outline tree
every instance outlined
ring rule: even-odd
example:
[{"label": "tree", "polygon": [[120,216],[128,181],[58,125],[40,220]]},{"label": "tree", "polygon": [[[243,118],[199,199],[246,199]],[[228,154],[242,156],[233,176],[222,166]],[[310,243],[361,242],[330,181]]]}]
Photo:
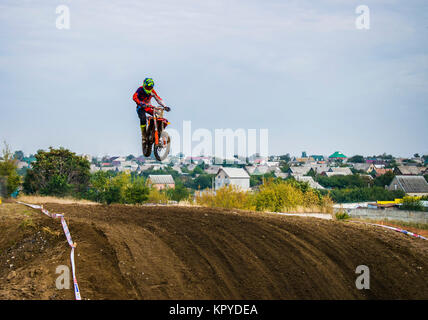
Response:
[{"label": "tree", "polygon": [[64,148],[56,149],[50,147],[49,151],[39,150],[35,156],[36,161],[32,163],[32,168],[27,171],[24,183],[24,191],[27,193],[35,193],[39,192],[40,194],[62,196],[85,192],[89,186],[90,172],[90,164],[88,160]]},{"label": "tree", "polygon": [[288,153],[284,155],[280,155],[279,158],[281,160],[286,162],[287,164],[291,159],[290,154]]},{"label": "tree", "polygon": [[[264,181],[268,181],[270,179],[275,179],[275,175],[273,172],[269,172],[262,175],[251,175],[250,178],[250,187],[258,186],[263,184]],[[280,177],[279,179],[281,179]]]},{"label": "tree", "polygon": [[364,163],[365,161],[364,157],[361,155],[355,155],[347,160],[349,161],[347,162],[354,163]]},{"label": "tree", "polygon": [[190,193],[186,187],[180,182],[178,182],[177,184],[176,182],[175,188],[168,188],[166,191],[168,198],[170,199],[178,202],[189,197]]},{"label": "tree", "polygon": [[365,201],[373,201],[380,200],[389,201],[393,200],[397,198],[401,198],[406,194],[401,190],[396,190],[390,191],[382,187],[375,186],[370,188],[361,188],[339,189],[334,189],[329,191],[329,194],[334,201],[338,203],[360,202]]},{"label": "tree", "polygon": [[[9,197],[12,193],[16,191],[19,186],[21,182],[20,177],[17,172],[16,160],[14,159],[9,146],[5,141],[4,143],[4,148],[2,151],[2,159],[0,162],[0,184],[3,186],[0,186],[0,190],[3,194],[4,197]],[[3,188],[6,190],[1,190]]]},{"label": "tree", "polygon": [[212,184],[212,175],[206,174],[200,174],[199,176],[194,179],[194,184],[193,182],[194,189],[198,189],[202,190],[207,188],[211,188]]},{"label": "tree", "polygon": [[149,187],[146,186],[145,181],[143,177],[135,177],[132,182],[126,185],[124,192],[124,199],[123,199],[125,203],[136,204],[140,204],[144,202],[148,199],[149,191]]},{"label": "tree", "polygon": [[198,174],[203,174],[204,172],[200,165],[197,165],[193,170],[191,174],[192,177],[194,177]]},{"label": "tree", "polygon": [[24,159],[24,155],[23,151],[19,150],[20,151],[15,151],[13,158],[19,161],[22,161],[23,157]]},{"label": "tree", "polygon": [[288,171],[290,167],[290,166],[285,160],[281,160],[279,164],[279,165],[281,172],[285,173],[288,172]]},{"label": "tree", "polygon": [[379,176],[374,179],[374,185],[376,186],[385,187],[385,186],[390,184],[394,178],[395,176],[395,174],[391,171],[389,171],[384,174]]},{"label": "tree", "polygon": [[336,188],[340,189],[344,188],[361,187],[366,187],[368,182],[358,174],[351,175],[338,175],[329,177],[320,175],[317,175],[314,179],[324,187],[329,188]]}]

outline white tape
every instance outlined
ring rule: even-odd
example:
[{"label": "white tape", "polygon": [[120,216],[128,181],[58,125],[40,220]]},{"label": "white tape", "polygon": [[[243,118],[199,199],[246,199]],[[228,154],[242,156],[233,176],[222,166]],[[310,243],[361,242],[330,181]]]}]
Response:
[{"label": "white tape", "polygon": [[51,213],[47,210],[43,208],[43,206],[29,204],[22,202],[17,201],[17,203],[25,205],[30,207],[34,209],[40,209],[42,213],[52,218],[60,218],[64,233],[71,248],[70,258],[71,262],[73,279],[73,284],[75,295],[75,299],[77,300],[81,300],[80,290],[79,289],[77,279],[75,273],[75,267],[74,252],[76,245],[72,240],[70,232],[64,217],[62,214],[53,214]]},{"label": "white tape", "polygon": [[350,220],[350,222],[362,223],[365,224],[381,227],[389,229],[395,231],[403,233],[407,235],[408,235],[426,240],[428,240],[427,238],[421,235],[419,235],[403,229],[390,226],[386,225],[376,224],[360,221]]}]

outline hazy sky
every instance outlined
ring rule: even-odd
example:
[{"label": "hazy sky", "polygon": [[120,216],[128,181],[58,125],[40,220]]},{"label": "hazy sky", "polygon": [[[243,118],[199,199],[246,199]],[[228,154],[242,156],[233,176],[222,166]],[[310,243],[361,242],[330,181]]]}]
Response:
[{"label": "hazy sky", "polygon": [[[172,127],[180,131],[184,120],[192,120],[192,128],[269,129],[269,153],[274,154],[292,153],[327,154],[339,150],[348,155],[358,154],[369,155],[386,152],[399,156],[428,153],[428,1],[353,1],[205,0],[156,1],[124,0],[54,0],[0,0],[0,139],[5,140],[14,148],[29,153],[52,146],[63,146],[76,152],[96,155],[113,154],[140,154],[138,120],[132,95],[147,75],[154,78],[157,92],[173,110],[168,116]],[[363,4],[370,8],[370,30],[359,30],[355,27],[356,7]],[[63,4],[70,8],[71,28],[63,31],[56,28],[56,7]]]}]

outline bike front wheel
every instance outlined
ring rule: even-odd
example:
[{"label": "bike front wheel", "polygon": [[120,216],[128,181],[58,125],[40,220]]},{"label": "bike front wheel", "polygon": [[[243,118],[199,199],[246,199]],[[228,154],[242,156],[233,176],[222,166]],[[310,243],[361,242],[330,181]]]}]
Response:
[{"label": "bike front wheel", "polygon": [[162,131],[160,136],[159,139],[159,144],[154,146],[154,152],[155,158],[159,161],[163,161],[168,155],[170,151],[170,146],[171,140],[167,132],[166,131]]},{"label": "bike front wheel", "polygon": [[150,139],[148,138],[146,143],[145,144],[142,140],[142,147],[143,155],[146,157],[150,157],[152,150],[152,143],[150,143]]}]

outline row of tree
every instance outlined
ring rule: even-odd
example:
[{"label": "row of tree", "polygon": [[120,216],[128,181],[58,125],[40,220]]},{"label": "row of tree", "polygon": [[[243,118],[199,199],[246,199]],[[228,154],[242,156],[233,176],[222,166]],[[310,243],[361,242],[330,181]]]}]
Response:
[{"label": "row of tree", "polygon": [[[147,170],[138,175],[134,173],[130,174],[113,172],[104,172],[90,173],[90,164],[87,160],[64,148],[55,149],[51,148],[47,151],[40,150],[34,156],[36,160],[27,171],[22,185],[24,193],[59,196],[72,196],[105,203],[142,203],[155,200],[164,201],[172,200],[177,201],[188,198],[193,190],[201,190],[212,187],[214,175],[205,174],[203,165],[199,165],[190,171],[184,167],[184,175],[180,174],[168,166],[160,171]],[[322,195],[328,195],[336,202],[353,202],[357,201],[388,200],[403,196],[402,192],[392,192],[385,190],[384,186],[390,184],[394,176],[391,171],[383,175],[370,180],[365,176],[357,174],[346,176],[338,176],[328,177],[316,175],[314,179],[329,190],[320,191]],[[14,192],[21,183],[21,179],[16,170],[16,160],[24,154],[18,153],[12,154],[9,147],[5,145],[0,163],[0,188],[5,195],[9,195]],[[163,191],[154,190],[146,185],[147,177],[151,174],[172,174],[176,184],[176,188]],[[251,176],[250,180],[251,186],[259,186],[274,178],[272,172],[262,176]],[[282,162],[288,160],[289,156],[284,156]]]},{"label": "row of tree", "polygon": [[341,189],[346,188],[359,188],[376,186],[380,187],[384,187],[390,184],[395,176],[393,172],[388,172],[383,175],[377,177],[371,178],[366,175],[362,175],[357,173],[350,175],[338,175],[329,177],[321,175],[314,175],[315,182],[316,181],[324,187],[329,188]]}]

